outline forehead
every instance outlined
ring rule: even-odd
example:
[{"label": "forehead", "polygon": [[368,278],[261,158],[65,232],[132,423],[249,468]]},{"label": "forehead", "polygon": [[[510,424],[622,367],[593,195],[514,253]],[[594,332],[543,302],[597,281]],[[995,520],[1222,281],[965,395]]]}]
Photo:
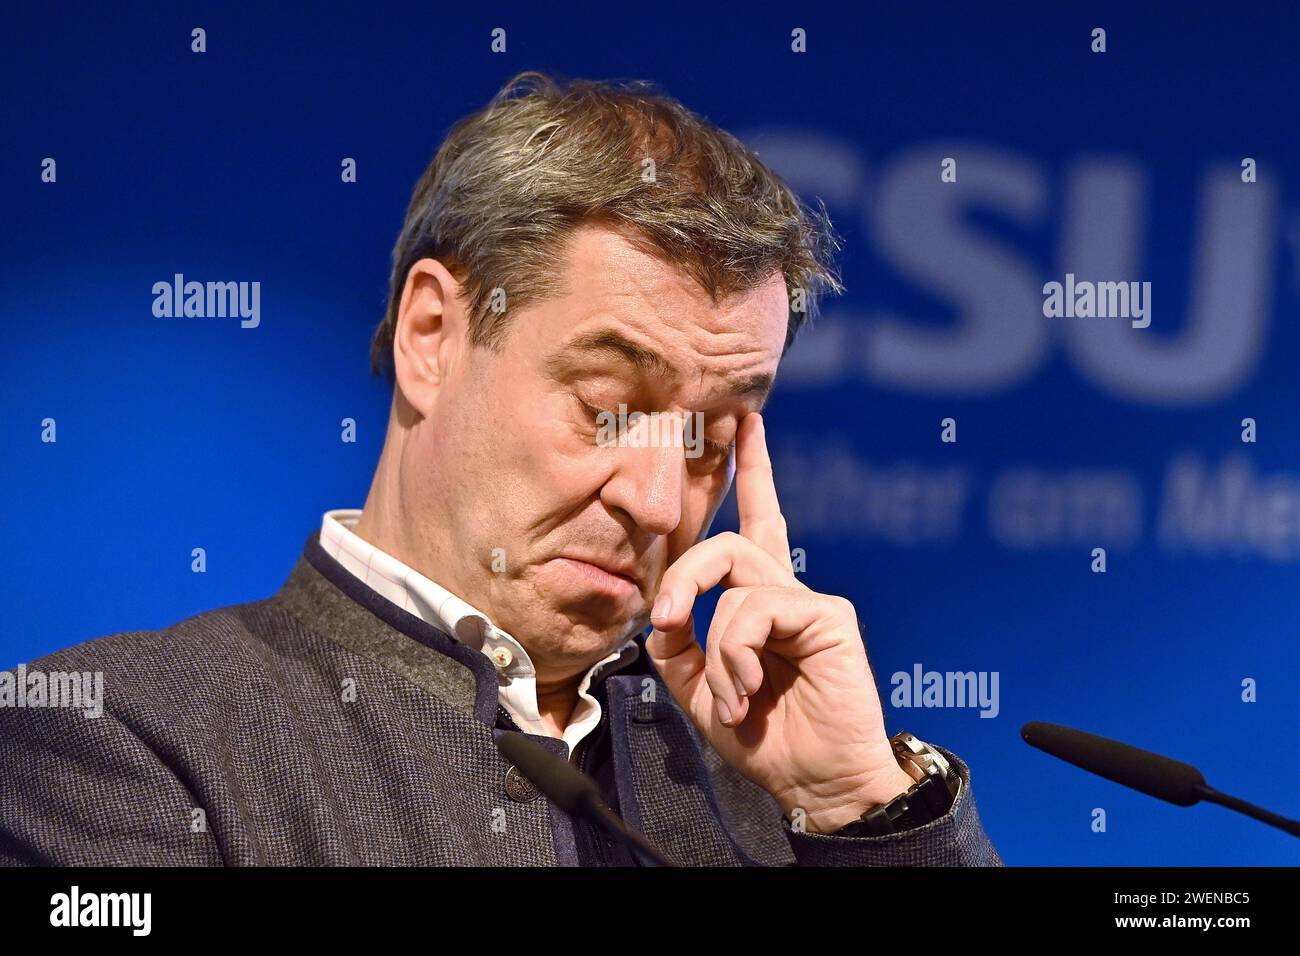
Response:
[{"label": "forehead", "polygon": [[784,278],[777,272],[754,289],[716,303],[693,278],[661,257],[645,253],[616,230],[586,225],[572,234],[562,261],[563,284],[560,297],[538,309],[549,355],[558,360],[622,361],[657,379],[673,374],[693,383],[754,388],[766,377],[768,387],[782,355],[788,320],[788,302]]}]

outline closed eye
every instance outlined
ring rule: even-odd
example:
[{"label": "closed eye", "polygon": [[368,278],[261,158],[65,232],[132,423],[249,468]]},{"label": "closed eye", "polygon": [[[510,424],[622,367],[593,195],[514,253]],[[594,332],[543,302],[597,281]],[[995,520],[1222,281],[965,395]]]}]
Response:
[{"label": "closed eye", "polygon": [[[703,444],[705,450],[710,457],[720,460],[727,460],[736,448],[736,439],[726,443],[704,437]],[[594,424],[600,424],[602,415],[616,415],[613,411],[602,409],[592,405],[574,393],[574,398]]]}]

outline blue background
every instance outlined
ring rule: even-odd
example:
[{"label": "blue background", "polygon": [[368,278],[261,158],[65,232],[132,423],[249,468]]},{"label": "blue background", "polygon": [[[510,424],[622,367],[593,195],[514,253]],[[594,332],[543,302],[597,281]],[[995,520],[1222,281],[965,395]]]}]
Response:
[{"label": "blue background", "polygon": [[[1196,763],[1217,786],[1297,817],[1300,646],[1295,589],[1300,556],[1297,286],[1296,17],[1184,4],[927,6],[890,10],[614,5],[463,11],[440,6],[35,5],[3,14],[0,273],[3,491],[7,504],[1,668],[101,634],[163,626],[206,609],[266,597],[278,588],[325,509],[362,505],[383,437],[390,392],[368,374],[368,340],[384,306],[388,259],[411,188],[449,126],[523,68],[598,78],[645,77],[752,144],[808,198],[823,196],[843,238],[846,291],[792,350],[767,421],[794,546],[805,548],[810,586],[852,598],[863,620],[891,731],[905,728],[954,750],[972,765],[980,815],[1010,864],[1296,864],[1295,841],[1218,807],[1173,808],[1052,760],[1019,740],[1024,721],[1046,719],[1113,736]],[[1276,548],[1246,542],[1240,518],[1221,517],[1195,542],[1161,533],[1170,469],[1185,455],[1211,475],[1232,460],[1255,477],[1247,503],[1272,490]],[[1152,281],[1153,326],[1089,350],[1079,342],[1106,320],[1043,318],[1040,285],[1072,270],[1088,278]],[[260,280],[261,327],[241,330],[237,319],[154,319],[151,286],[179,271],[199,280]],[[1000,713],[987,720],[972,708],[897,709],[888,704],[891,673],[924,669],[999,672]],[[978,325],[988,337],[955,348],[953,368],[890,351],[891,335],[928,329],[945,344]],[[963,481],[962,507],[940,522],[912,496],[944,473]],[[1225,307],[1199,308],[1193,283],[1207,276],[1240,283]],[[1116,169],[1118,187],[1072,202],[1091,168]],[[1200,256],[1218,230],[1227,252],[1217,273]],[[1023,467],[1057,497],[1006,484]],[[1086,263],[1111,252],[1123,268],[1092,276]],[[1118,500],[1118,524],[1097,520],[1096,500]],[[958,183],[939,183],[939,161],[958,159]],[[1173,365],[1132,354],[1146,344],[1174,355]],[[1108,548],[1108,573],[1090,572],[1092,547]],[[340,183],[341,158],[357,158],[358,183]],[[958,443],[939,442],[940,419],[957,419]],[[794,26],[808,30],[808,53],[789,52]],[[58,184],[40,182],[42,158],[58,160]],[[1242,157],[1258,161],[1258,183],[1240,183]],[[1240,442],[1243,417],[1258,420],[1259,443]],[[208,52],[190,53],[192,27],[207,29]],[[58,420],[58,444],[39,441],[44,417]],[[507,53],[490,53],[489,31],[507,29]],[[1094,26],[1108,30],[1108,52],[1089,52]],[[1190,349],[1197,328],[1216,332],[1213,348]],[[208,573],[190,572],[193,547],[207,549]],[[339,441],[342,418],[358,421],[357,443]],[[1243,679],[1258,681],[1258,702],[1241,701]],[[1091,832],[1092,809],[1106,810],[1107,832]],[[1101,472],[1120,499],[1095,498]],[[1187,513],[1213,514],[1212,498]]]}]

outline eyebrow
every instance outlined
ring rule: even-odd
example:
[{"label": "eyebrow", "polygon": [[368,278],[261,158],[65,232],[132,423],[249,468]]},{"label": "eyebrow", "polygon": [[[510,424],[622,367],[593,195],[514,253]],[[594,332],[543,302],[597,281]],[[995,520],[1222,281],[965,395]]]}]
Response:
[{"label": "eyebrow", "polygon": [[647,377],[662,378],[675,378],[675,369],[658,354],[634,342],[615,330],[604,329],[584,333],[571,340],[566,347],[566,351],[571,351],[608,354],[626,361]]},{"label": "eyebrow", "polygon": [[[564,352],[604,353],[626,361],[642,374],[649,378],[672,380],[677,377],[676,369],[657,353],[635,342],[614,329],[601,329],[584,333],[576,337],[565,346]],[[737,398],[759,398],[761,407],[768,398],[774,383],[773,375],[766,373],[754,373],[738,379],[731,384],[730,393]],[[563,353],[549,359],[547,365],[553,368],[564,365]]]}]

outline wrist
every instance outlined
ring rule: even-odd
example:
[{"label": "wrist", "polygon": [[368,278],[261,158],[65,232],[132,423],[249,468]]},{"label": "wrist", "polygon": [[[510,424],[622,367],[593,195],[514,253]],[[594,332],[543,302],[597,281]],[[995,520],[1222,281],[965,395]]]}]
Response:
[{"label": "wrist", "polygon": [[916,783],[900,764],[891,749],[887,745],[885,762],[877,762],[873,768],[863,773],[851,788],[829,795],[813,797],[806,794],[793,794],[789,799],[780,801],[786,817],[793,820],[796,813],[802,814],[803,828],[806,832],[829,834],[857,821],[872,808],[886,804],[903,794]]},{"label": "wrist", "polygon": [[807,815],[807,832],[831,834],[860,820],[863,815],[875,807],[887,804],[909,790],[916,783],[901,768],[896,766],[894,772],[890,772],[842,805],[817,813]]},{"label": "wrist", "polygon": [[928,825],[951,813],[961,787],[961,778],[952,771],[948,757],[936,748],[903,730],[890,739],[902,769],[916,782],[907,791],[886,803],[869,808],[859,820],[851,822],[833,833],[838,836],[848,837],[879,836],[903,832]]}]

